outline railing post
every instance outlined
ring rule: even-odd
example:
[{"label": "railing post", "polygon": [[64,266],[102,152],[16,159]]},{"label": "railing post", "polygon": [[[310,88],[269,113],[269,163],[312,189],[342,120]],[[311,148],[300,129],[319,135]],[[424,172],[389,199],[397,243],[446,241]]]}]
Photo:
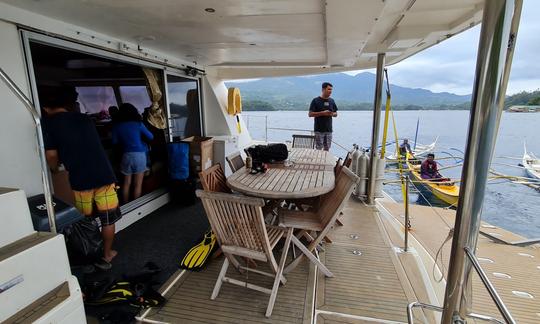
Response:
[{"label": "railing post", "polygon": [[50,229],[53,234],[57,234],[55,214],[49,175],[44,146],[44,142],[41,127],[41,121],[36,109],[31,102],[18,87],[0,67],[0,79],[2,79],[10,90],[21,100],[27,110],[31,115],[35,126],[38,148],[38,153],[40,158],[41,174],[45,201]]},{"label": "railing post", "polygon": [[268,117],[269,116],[265,115],[265,142],[268,142]]},{"label": "railing post", "polygon": [[407,252],[408,250],[408,240],[410,219],[409,218],[409,177],[407,174],[405,177],[405,222],[404,243],[404,251]]},{"label": "railing post", "polygon": [[522,0],[492,0],[484,2],[482,25],[478,49],[477,64],[473,91],[470,121],[461,182],[459,201],[455,222],[444,304],[442,323],[451,323],[464,320],[468,315],[472,300],[471,263],[466,257],[465,248],[467,247],[474,251],[477,243],[488,172],[495,145],[499,122],[501,117],[512,56],[522,4]]},{"label": "railing post", "polygon": [[377,57],[376,82],[374,101],[373,120],[370,157],[369,179],[367,191],[368,199],[367,198],[369,204],[373,204],[375,197],[376,169],[378,156],[377,155],[377,148],[380,125],[381,106],[382,98],[382,92],[384,77],[385,53],[379,53]]}]

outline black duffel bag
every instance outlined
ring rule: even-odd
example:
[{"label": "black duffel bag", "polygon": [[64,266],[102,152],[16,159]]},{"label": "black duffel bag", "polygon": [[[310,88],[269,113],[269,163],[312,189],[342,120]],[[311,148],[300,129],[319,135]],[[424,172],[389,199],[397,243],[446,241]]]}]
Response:
[{"label": "black duffel bag", "polygon": [[288,151],[286,145],[281,143],[275,143],[277,144],[259,145],[253,146],[245,149],[246,153],[255,161],[265,163],[269,163],[280,162],[286,160],[288,156]]},{"label": "black duffel bag", "polygon": [[91,217],[83,217],[85,218],[64,228],[64,233],[69,260],[71,265],[83,265],[92,264],[99,261],[103,255],[103,239],[96,220]]}]

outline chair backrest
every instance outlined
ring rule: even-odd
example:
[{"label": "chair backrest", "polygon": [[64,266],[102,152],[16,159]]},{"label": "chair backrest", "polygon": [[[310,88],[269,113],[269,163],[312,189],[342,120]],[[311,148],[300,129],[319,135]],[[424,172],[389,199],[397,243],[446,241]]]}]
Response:
[{"label": "chair backrest", "polygon": [[243,160],[241,155],[240,152],[236,152],[226,157],[226,159],[233,173],[245,166],[244,160]]},{"label": "chair backrest", "polygon": [[341,171],[337,176],[334,189],[330,192],[322,196],[320,203],[321,206],[317,212],[324,229],[332,225],[345,205],[351,194],[355,185],[359,179],[355,174],[346,167],[342,167]]},{"label": "chair backrest", "polygon": [[199,176],[203,189],[207,191],[231,193],[231,189],[227,186],[226,182],[226,178],[223,169],[219,163],[203,171],[199,172]]},{"label": "chair backrest", "polygon": [[248,257],[263,261],[270,261],[275,264],[275,260],[272,254],[272,250],[266,228],[262,208],[264,205],[264,200],[260,198],[249,197],[238,195],[216,192],[197,190],[196,195],[201,199],[211,226],[224,252]]},{"label": "chair backrest", "polygon": [[347,167],[348,169],[351,165],[352,161],[352,156],[351,152],[348,152],[343,162],[343,166]]},{"label": "chair backrest", "polygon": [[339,174],[340,174],[342,169],[344,166],[344,165],[341,161],[343,160],[340,158],[339,157],[334,168],[334,172],[336,179]]},{"label": "chair backrest", "polygon": [[308,148],[312,149],[315,148],[315,136],[311,135],[306,135],[292,134],[293,138],[292,147],[295,148]]}]

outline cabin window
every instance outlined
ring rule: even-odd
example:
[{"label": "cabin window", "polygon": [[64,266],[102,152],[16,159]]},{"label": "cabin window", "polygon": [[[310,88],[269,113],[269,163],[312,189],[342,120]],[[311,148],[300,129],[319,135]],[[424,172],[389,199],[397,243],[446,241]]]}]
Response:
[{"label": "cabin window", "polygon": [[107,86],[98,86],[96,87],[76,87],[76,90],[79,95],[78,97],[78,101],[80,105],[80,112],[91,115],[99,114],[102,112],[108,112],[108,108],[111,106],[118,106],[113,87]]},{"label": "cabin window", "polygon": [[197,135],[201,135],[201,128],[198,89],[198,84],[197,80],[190,79],[167,74],[167,91],[169,108],[170,134],[173,139],[180,139],[191,136]]},{"label": "cabin window", "polygon": [[151,106],[151,101],[147,91],[146,86],[120,86],[119,90],[122,102],[128,102],[133,104],[138,109],[139,113],[143,113],[145,108]]}]

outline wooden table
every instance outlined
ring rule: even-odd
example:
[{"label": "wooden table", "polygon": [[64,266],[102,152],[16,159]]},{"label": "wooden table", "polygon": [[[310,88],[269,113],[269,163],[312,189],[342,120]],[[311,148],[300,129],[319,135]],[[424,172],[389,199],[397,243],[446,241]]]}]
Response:
[{"label": "wooden table", "polygon": [[326,151],[310,149],[292,149],[289,155],[289,163],[277,164],[270,164],[266,173],[250,174],[245,168],[241,168],[227,179],[227,184],[233,190],[251,196],[277,200],[282,199],[295,199],[315,197],[322,195],[332,190],[335,184],[334,170],[335,158]]}]

